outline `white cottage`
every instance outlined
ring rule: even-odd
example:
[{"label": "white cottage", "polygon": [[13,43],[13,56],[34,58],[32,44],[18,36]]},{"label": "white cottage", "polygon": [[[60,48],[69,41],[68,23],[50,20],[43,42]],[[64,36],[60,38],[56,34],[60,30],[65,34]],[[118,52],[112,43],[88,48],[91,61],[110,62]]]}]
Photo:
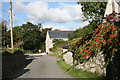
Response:
[{"label": "white cottage", "polygon": [[103,16],[106,16],[106,13],[108,15],[112,13],[114,11],[118,13],[120,13],[120,0],[108,0],[108,2],[106,8],[105,15]]},{"label": "white cottage", "polygon": [[45,44],[46,42],[46,52],[50,53],[49,49],[53,47],[53,40],[56,39],[62,39],[66,41],[68,40],[68,34],[74,31],[47,31],[46,40]]}]

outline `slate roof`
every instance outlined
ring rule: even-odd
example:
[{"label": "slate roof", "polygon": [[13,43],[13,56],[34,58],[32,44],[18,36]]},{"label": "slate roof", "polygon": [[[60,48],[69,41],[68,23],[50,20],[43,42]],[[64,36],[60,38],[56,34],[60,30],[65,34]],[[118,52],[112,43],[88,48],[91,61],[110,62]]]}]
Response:
[{"label": "slate roof", "polygon": [[68,34],[74,32],[72,31],[48,31],[50,38],[68,38]]}]

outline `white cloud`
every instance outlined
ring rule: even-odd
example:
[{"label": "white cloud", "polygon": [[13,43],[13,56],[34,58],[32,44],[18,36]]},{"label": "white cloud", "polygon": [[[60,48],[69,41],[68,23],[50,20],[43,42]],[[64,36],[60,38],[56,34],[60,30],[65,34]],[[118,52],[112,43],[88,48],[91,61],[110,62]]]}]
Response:
[{"label": "white cloud", "polygon": [[0,15],[0,24],[2,21],[2,17]]},{"label": "white cloud", "polygon": [[[57,25],[43,25],[43,28],[52,28],[54,31],[54,29],[67,30],[76,30],[76,28],[79,29],[79,28],[83,28],[89,24],[89,22],[87,21],[83,22],[80,22],[80,24],[76,26],[74,25],[74,28],[73,25],[73,24],[75,23],[71,22],[66,23],[70,25],[63,25],[65,26],[58,24],[60,25],[55,26]],[[72,26],[70,26],[71,24]]]},{"label": "white cloud", "polygon": [[72,27],[70,27],[59,25],[56,26],[52,25],[43,25],[43,28],[52,28],[52,30],[56,29],[65,30],[74,30],[70,28]]},{"label": "white cloud", "polygon": [[82,22],[79,26],[78,28],[82,28],[88,25],[89,23],[89,21],[84,21],[86,22]]},{"label": "white cloud", "polygon": [[23,11],[27,13],[28,15],[28,19],[26,20],[34,23],[40,23],[51,22],[66,23],[64,22],[78,21],[82,20],[82,15],[81,6],[76,4],[76,5],[71,4],[67,4],[61,3],[60,2],[59,7],[55,8],[49,8],[49,4],[45,2],[42,2],[38,1],[36,2],[32,2],[25,5],[24,3],[20,2],[15,2],[14,7],[16,12],[17,11]]},{"label": "white cloud", "polygon": [[2,19],[2,14],[0,12],[0,19]]},{"label": "white cloud", "polygon": [[21,2],[14,2],[14,7],[13,7],[15,11],[26,11],[27,9],[26,10],[26,5],[25,5]]},{"label": "white cloud", "polygon": [[82,13],[81,6],[76,4],[76,5],[69,4],[65,5],[67,4],[61,4],[62,7],[63,5],[64,10],[66,10],[69,15],[72,15],[70,16],[74,19],[72,20],[78,20],[76,21],[82,20]]}]

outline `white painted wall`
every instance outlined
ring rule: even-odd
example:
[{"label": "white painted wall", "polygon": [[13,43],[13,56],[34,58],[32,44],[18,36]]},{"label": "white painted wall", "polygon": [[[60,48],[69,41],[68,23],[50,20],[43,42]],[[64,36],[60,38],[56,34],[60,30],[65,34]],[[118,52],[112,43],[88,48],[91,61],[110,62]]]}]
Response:
[{"label": "white painted wall", "polygon": [[48,50],[53,47],[53,40],[56,39],[64,39],[62,40],[67,41],[69,39],[67,38],[50,38],[48,31],[46,37],[46,43],[45,41],[46,45],[46,52],[50,53],[52,53]]},{"label": "white painted wall", "polygon": [[53,39],[51,39],[48,32],[47,31],[46,40],[46,52],[50,53],[49,49],[53,47],[53,42],[52,44]]},{"label": "white painted wall", "polygon": [[[107,7],[106,5],[106,10],[104,16],[105,18],[107,13],[107,15],[108,15],[112,13],[114,11],[118,13],[120,13],[120,7],[116,1],[114,0],[108,0]],[[114,6],[114,7],[113,8],[113,6]]]}]

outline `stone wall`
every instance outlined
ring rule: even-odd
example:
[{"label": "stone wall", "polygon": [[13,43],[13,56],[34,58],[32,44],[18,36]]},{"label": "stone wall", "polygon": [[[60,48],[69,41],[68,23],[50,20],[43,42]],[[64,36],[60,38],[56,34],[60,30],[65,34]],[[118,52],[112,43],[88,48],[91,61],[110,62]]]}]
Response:
[{"label": "stone wall", "polygon": [[[85,63],[80,64],[76,66],[77,69],[81,69],[86,71],[96,73],[94,72],[104,75],[106,75],[106,68],[104,68],[105,63],[104,59],[104,55],[102,54],[101,53],[101,52],[94,57],[89,60]],[[66,53],[64,56],[63,54],[63,58],[67,64],[73,65],[73,61],[72,54],[73,53],[70,52]]]},{"label": "stone wall", "polygon": [[2,56],[2,78],[11,78],[11,76],[15,74],[17,70],[19,70],[23,68],[24,66],[25,68],[25,58],[24,54],[11,54],[13,55],[8,55]]},{"label": "stone wall", "polygon": [[72,52],[66,52],[68,53],[64,54],[63,58],[67,64],[73,65],[73,61]]}]

